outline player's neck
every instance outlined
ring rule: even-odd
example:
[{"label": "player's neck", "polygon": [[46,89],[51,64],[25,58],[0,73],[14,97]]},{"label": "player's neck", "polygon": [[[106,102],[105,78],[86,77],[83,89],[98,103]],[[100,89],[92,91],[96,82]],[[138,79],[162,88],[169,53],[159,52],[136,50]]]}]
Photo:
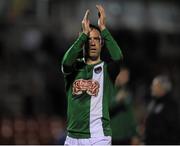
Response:
[{"label": "player's neck", "polygon": [[100,56],[96,59],[88,58],[87,57],[86,64],[90,65],[99,63],[101,61]]}]

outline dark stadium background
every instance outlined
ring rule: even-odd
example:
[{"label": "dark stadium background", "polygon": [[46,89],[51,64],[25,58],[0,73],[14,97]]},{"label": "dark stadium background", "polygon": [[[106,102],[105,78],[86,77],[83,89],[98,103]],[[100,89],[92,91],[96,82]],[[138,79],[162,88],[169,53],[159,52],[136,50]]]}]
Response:
[{"label": "dark stadium background", "polygon": [[[146,106],[149,101],[149,94],[151,81],[157,74],[164,73],[169,75],[173,82],[173,96],[178,103],[180,103],[180,13],[180,0],[103,0],[99,1],[93,0],[76,0],[72,1],[68,0],[64,1],[58,0],[0,0],[0,125],[0,144],[53,144],[57,142],[57,136],[60,133],[64,134],[65,123],[66,119],[66,102],[63,77],[60,67],[62,57],[65,52],[77,37],[81,29],[81,22],[87,8],[90,8],[90,19],[93,24],[97,24],[97,11],[95,6],[98,2],[105,7],[107,18],[107,27],[110,31],[121,48],[124,55],[124,59],[122,63],[129,67],[131,74],[131,79],[130,83],[135,103],[136,116],[139,123],[140,130],[143,129],[142,123],[143,119],[146,115]],[[25,133],[23,135],[16,133],[18,130]]]}]

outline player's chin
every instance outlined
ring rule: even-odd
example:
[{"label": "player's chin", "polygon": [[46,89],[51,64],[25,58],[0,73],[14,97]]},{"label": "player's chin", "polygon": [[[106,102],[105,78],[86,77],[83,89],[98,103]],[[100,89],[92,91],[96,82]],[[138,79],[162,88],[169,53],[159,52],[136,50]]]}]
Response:
[{"label": "player's chin", "polygon": [[95,52],[90,52],[90,55],[88,56],[93,57],[97,57],[99,55]]},{"label": "player's chin", "polygon": [[90,53],[90,55],[89,55],[92,60],[97,60],[98,58],[98,54],[96,53]]}]

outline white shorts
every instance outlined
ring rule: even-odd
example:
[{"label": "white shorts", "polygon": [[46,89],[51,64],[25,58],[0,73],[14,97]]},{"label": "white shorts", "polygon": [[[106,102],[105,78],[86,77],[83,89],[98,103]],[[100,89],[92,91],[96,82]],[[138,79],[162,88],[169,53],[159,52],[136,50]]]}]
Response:
[{"label": "white shorts", "polygon": [[111,138],[112,140],[111,136],[105,136],[101,137],[91,138],[80,139],[74,138],[67,136],[65,141],[64,145],[111,145]]}]

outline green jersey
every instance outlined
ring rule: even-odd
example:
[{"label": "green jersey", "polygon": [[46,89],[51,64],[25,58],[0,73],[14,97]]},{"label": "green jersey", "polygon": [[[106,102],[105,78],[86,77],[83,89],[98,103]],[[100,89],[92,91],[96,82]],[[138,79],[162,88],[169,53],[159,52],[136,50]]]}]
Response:
[{"label": "green jersey", "polygon": [[70,48],[65,54],[62,61],[62,71],[64,75],[65,79],[66,92],[68,100],[67,120],[68,124],[67,130],[68,132],[68,136],[76,138],[85,138],[105,136],[111,136],[110,120],[109,115],[109,109],[110,99],[114,93],[114,82],[115,78],[119,71],[119,62],[122,57],[121,51],[118,45],[113,38],[107,29],[105,29],[100,33],[104,40],[105,45],[108,49],[111,56],[112,62],[108,63],[101,61],[99,63],[91,65],[86,64],[83,60],[78,60],[78,54],[82,51],[82,47],[88,39],[88,37],[86,34],[82,33]]}]

